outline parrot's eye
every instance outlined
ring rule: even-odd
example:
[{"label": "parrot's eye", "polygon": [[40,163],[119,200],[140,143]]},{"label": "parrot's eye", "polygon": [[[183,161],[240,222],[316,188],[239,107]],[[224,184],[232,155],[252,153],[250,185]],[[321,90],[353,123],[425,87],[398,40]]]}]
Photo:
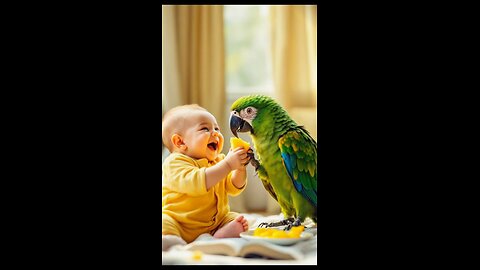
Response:
[{"label": "parrot's eye", "polygon": [[240,116],[245,119],[252,120],[254,119],[257,113],[257,109],[254,107],[247,107],[240,112]]}]

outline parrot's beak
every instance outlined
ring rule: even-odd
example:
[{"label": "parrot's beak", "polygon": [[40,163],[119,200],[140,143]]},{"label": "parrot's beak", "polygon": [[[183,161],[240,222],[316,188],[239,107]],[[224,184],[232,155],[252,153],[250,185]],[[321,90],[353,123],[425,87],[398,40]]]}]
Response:
[{"label": "parrot's beak", "polygon": [[229,122],[231,131],[235,137],[238,137],[237,132],[249,132],[253,133],[253,129],[250,124],[232,112],[230,116],[230,120]]}]

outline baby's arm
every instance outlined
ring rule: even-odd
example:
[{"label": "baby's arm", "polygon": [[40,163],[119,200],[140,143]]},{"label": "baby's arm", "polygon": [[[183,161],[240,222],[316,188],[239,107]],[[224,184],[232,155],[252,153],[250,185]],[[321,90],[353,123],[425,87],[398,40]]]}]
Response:
[{"label": "baby's arm", "polygon": [[[245,170],[244,164],[248,161],[248,157],[244,148],[239,147],[234,150],[230,150],[226,157],[221,161],[205,170],[206,178],[206,189],[208,190],[216,184],[227,176],[230,171],[235,170],[242,168]],[[238,181],[233,183],[238,187],[237,184],[242,184],[240,180],[236,180]]]},{"label": "baby's arm", "polygon": [[241,166],[241,167],[237,169],[232,172],[232,176],[231,178],[233,185],[239,189],[240,189],[245,185],[247,177],[246,166]]}]

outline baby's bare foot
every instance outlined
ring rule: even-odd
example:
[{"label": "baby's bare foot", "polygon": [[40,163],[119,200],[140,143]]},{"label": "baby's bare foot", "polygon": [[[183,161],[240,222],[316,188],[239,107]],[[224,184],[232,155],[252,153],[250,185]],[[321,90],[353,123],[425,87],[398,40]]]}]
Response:
[{"label": "baby's bare foot", "polygon": [[238,215],[235,219],[218,230],[217,231],[213,236],[216,238],[232,238],[239,237],[240,233],[248,230],[248,221],[242,215]]}]

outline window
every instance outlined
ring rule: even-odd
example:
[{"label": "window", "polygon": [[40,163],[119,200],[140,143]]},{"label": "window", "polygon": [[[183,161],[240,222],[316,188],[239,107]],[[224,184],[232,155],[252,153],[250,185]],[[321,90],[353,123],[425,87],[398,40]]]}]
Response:
[{"label": "window", "polygon": [[226,60],[226,78],[227,92],[232,94],[259,93],[267,93],[272,92],[273,85],[271,72],[269,27],[268,22],[268,6],[225,5],[224,12]]}]

